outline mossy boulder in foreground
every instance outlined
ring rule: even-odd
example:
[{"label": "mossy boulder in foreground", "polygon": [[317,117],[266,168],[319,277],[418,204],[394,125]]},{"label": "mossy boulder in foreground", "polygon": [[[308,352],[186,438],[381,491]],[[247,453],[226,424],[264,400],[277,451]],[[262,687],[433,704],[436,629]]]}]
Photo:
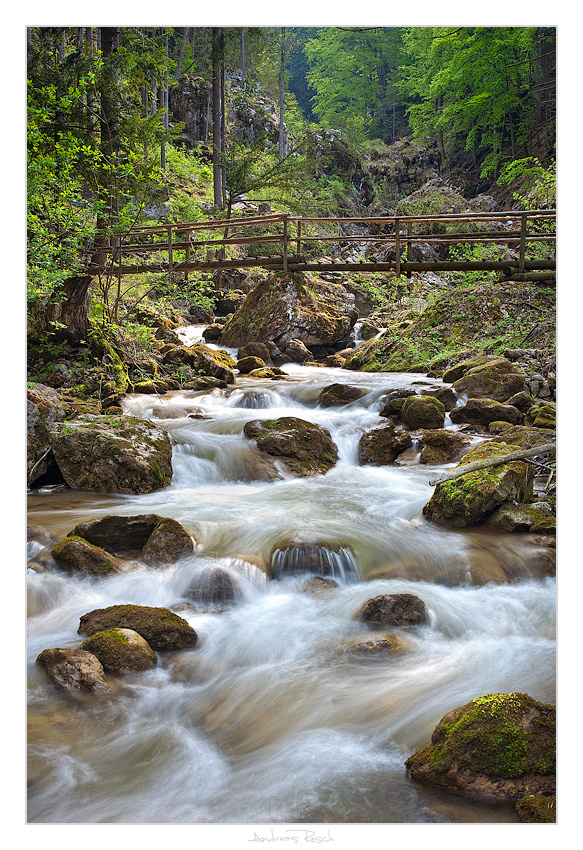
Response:
[{"label": "mossy boulder in foreground", "polygon": [[408,776],[413,780],[477,798],[516,801],[530,794],[555,794],[556,724],[556,710],[554,705],[539,702],[525,693],[486,694],[446,714],[437,725],[431,737],[431,743],[415,753],[405,762]]},{"label": "mossy boulder in foreground", "polygon": [[65,481],[70,488],[98,492],[134,494],[150,493],[169,486],[172,477],[171,446],[167,433],[149,421],[129,416],[95,415],[86,415],[74,420],[53,426],[50,430],[50,440],[54,456]]},{"label": "mossy boulder in foreground", "polygon": [[[455,479],[437,485],[431,498],[423,509],[424,516],[439,525],[458,528],[481,524],[500,506],[507,502],[521,502],[532,490],[533,475],[532,466],[519,459],[508,463],[473,471]],[[475,461],[482,461],[501,456],[517,451],[519,447],[493,442],[489,442],[469,451],[464,455],[457,468]]]},{"label": "mossy boulder in foreground", "polygon": [[90,637],[98,632],[114,629],[131,629],[143,637],[153,649],[164,651],[178,650],[195,646],[198,639],[196,631],[181,617],[167,609],[129,604],[122,604],[103,609],[97,609],[84,615],[80,619],[79,634]]},{"label": "mossy boulder in foreground", "polygon": [[145,639],[139,634],[133,630],[125,628],[116,628],[96,633],[84,641],[81,648],[95,655],[107,672],[115,673],[146,670],[156,666],[157,662],[156,654]]},{"label": "mossy boulder in foreground", "polygon": [[53,547],[51,554],[57,564],[63,569],[81,572],[96,576],[104,576],[121,571],[121,563],[119,559],[101,547],[97,546],[78,536],[67,536]]}]

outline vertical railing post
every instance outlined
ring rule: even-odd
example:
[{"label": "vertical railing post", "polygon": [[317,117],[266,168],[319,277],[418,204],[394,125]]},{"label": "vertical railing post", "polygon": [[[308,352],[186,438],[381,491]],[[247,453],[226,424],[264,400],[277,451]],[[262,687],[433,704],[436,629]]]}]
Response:
[{"label": "vertical railing post", "polygon": [[302,223],[300,219],[298,219],[297,224],[297,231],[296,248],[296,252],[298,256],[298,262],[299,260],[299,256],[301,253],[301,241]]},{"label": "vertical railing post", "polygon": [[172,230],[172,226],[168,226],[168,250],[169,272],[173,271],[172,270],[173,264],[173,253]]},{"label": "vertical railing post", "polygon": [[288,221],[289,215],[285,213],[283,220],[283,270],[286,274],[288,270]]},{"label": "vertical railing post", "polygon": [[525,261],[526,236],[527,222],[527,214],[523,213],[521,217],[521,230],[520,241],[519,264],[519,272],[520,274],[524,273]]},{"label": "vertical railing post", "polygon": [[[186,231],[187,244],[185,256],[185,263],[188,265],[190,259],[191,249],[190,240],[191,242],[191,231]],[[188,282],[188,269],[185,270],[184,280]]]},{"label": "vertical railing post", "polygon": [[[406,259],[407,263],[411,263],[411,244],[412,226],[412,222],[408,221],[407,224],[407,246]],[[409,280],[412,275],[412,272],[408,269],[406,275]]]},{"label": "vertical railing post", "polygon": [[395,242],[396,260],[396,264],[395,269],[397,277],[401,275],[401,259],[400,254],[401,250],[400,239],[400,219],[395,217]]}]

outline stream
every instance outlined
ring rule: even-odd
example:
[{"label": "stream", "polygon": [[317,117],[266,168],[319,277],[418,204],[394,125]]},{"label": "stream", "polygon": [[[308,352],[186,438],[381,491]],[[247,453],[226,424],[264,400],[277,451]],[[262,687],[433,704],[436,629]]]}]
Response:
[{"label": "stream", "polygon": [[[136,563],[132,569],[103,579],[60,571],[52,561],[46,571],[28,568],[28,823],[306,824],[517,823],[513,806],[480,804],[417,785],[406,778],[404,760],[427,742],[444,713],[488,692],[523,691],[542,701],[555,703],[555,581],[537,567],[537,547],[525,536],[443,530],[425,521],[421,513],[433,490],[429,482],[450,467],[420,466],[413,447],[407,464],[379,467],[358,465],[357,442],[364,432],[384,422],[378,414],[385,391],[411,384],[443,385],[420,374],[360,373],[294,365],[285,366],[286,378],[265,381],[242,376],[227,390],[127,396],[125,413],[156,420],[173,440],[173,481],[169,489],[141,496],[86,493],[56,486],[29,492],[28,524],[61,538],[81,521],[109,514],[130,515],[156,513],[177,519],[197,540],[193,555],[163,569]],[[79,619],[86,612],[122,603],[169,607],[184,617],[200,636],[195,649],[160,655],[157,668],[117,678],[117,698],[78,703],[57,692],[34,660],[46,648],[80,646]],[[339,450],[337,465],[323,476],[257,481],[258,452],[242,432],[246,421],[296,415],[328,429]],[[428,607],[429,624],[401,631],[401,648],[385,655],[355,651],[371,632],[354,617],[365,602],[377,594],[415,593]],[[317,548],[338,588],[311,594],[302,590],[306,577],[293,569],[293,558],[283,558],[280,579],[267,581],[265,570],[274,551],[285,552],[300,544]],[[217,564],[237,578],[243,599],[224,610],[199,610],[189,603],[188,588]],[[367,395],[344,407],[320,408],[315,402],[322,388],[337,381],[365,388]],[[474,584],[471,571],[479,564],[503,569],[508,582]]]}]

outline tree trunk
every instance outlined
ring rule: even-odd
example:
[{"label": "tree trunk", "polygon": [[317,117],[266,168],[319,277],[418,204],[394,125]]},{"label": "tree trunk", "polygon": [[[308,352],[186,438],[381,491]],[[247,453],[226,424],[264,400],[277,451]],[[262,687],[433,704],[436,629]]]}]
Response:
[{"label": "tree trunk", "polygon": [[185,49],[187,43],[189,31],[189,27],[184,27],[179,55],[175,72],[174,77],[175,82],[178,82],[180,78]]},{"label": "tree trunk", "polygon": [[65,298],[61,310],[59,321],[67,326],[55,335],[75,345],[87,340],[89,325],[88,314],[91,300],[89,290],[92,279],[90,275],[72,277],[65,281],[63,287]]},{"label": "tree trunk", "polygon": [[212,125],[213,153],[213,178],[214,204],[218,207],[222,206],[220,155],[221,145],[221,135],[220,131],[221,123],[220,94],[220,64],[222,33],[221,28],[212,27]]},{"label": "tree trunk", "polygon": [[280,93],[279,116],[279,151],[281,159],[283,159],[285,155],[284,132],[284,87],[285,43],[285,27],[281,27],[281,53],[280,76]]},{"label": "tree trunk", "polygon": [[481,461],[470,462],[462,466],[459,466],[435,480],[429,482],[430,486],[434,486],[457,478],[474,471],[511,462],[511,461],[524,459],[556,451],[556,443],[548,443],[519,451]]}]

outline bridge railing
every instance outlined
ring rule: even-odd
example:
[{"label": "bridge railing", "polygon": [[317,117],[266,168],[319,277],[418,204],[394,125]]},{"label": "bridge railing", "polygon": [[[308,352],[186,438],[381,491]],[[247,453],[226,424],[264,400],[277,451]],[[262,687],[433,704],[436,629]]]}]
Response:
[{"label": "bridge railing", "polygon": [[[207,221],[186,222],[135,228],[117,245],[106,248],[118,273],[126,274],[150,271],[187,273],[191,270],[210,270],[259,266],[283,270],[342,269],[350,270],[354,268],[370,271],[393,271],[397,274],[428,270],[503,269],[520,275],[529,269],[553,269],[556,261],[547,255],[554,253],[556,210],[515,211],[407,216],[359,217],[296,217],[286,214],[262,215]],[[414,248],[421,245],[455,247],[482,244],[516,249],[512,257],[482,260],[451,258],[434,261],[414,261]],[[546,258],[529,260],[527,254],[530,245],[550,245]],[[360,245],[376,258],[370,261],[350,257],[350,249]],[[259,246],[277,253],[258,254]],[[233,249],[238,256],[227,256]]]}]

